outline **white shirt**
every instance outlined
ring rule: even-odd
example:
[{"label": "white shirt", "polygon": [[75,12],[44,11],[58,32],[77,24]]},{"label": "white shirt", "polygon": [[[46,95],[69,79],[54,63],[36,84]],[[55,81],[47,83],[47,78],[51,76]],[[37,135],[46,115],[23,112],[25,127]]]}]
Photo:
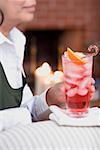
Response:
[{"label": "white shirt", "polygon": [[[26,40],[26,39],[22,32],[17,29],[18,28],[13,28],[10,32],[7,39],[0,31],[0,61],[3,67],[8,81],[11,87],[15,89],[20,88],[22,85],[22,72],[24,76],[25,76],[23,68],[23,63],[24,51]],[[45,97],[46,93],[46,91],[39,96],[33,96],[33,95],[28,85],[25,85],[23,92],[22,103],[21,102],[21,107],[27,107],[33,116],[34,121],[35,120],[38,120],[39,115],[48,109],[48,105],[47,105]]]}]

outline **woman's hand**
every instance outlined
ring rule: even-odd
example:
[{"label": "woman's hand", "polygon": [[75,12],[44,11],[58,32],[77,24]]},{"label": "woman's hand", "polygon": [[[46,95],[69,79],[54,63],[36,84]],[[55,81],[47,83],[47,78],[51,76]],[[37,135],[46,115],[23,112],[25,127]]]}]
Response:
[{"label": "woman's hand", "polygon": [[56,105],[62,108],[65,108],[66,106],[66,100],[65,89],[64,82],[60,82],[62,83],[58,83],[56,84],[47,91],[47,93],[46,97],[47,103],[49,106],[52,105]]},{"label": "woman's hand", "polygon": [[95,81],[92,77],[90,81],[90,86],[88,86],[89,94],[90,96],[90,100],[94,98],[93,97],[95,92],[95,88],[94,83],[95,85]]}]

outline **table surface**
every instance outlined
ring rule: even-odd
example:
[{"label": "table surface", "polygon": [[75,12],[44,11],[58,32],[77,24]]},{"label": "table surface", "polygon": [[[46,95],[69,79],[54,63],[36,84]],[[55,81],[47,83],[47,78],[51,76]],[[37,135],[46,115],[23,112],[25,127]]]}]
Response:
[{"label": "table surface", "polygon": [[28,125],[23,126],[21,125],[14,127],[4,132],[1,132],[0,135],[0,150],[100,150],[100,127],[78,127],[64,126],[60,126],[55,123],[56,122],[50,121],[42,121],[40,122],[32,123]]}]

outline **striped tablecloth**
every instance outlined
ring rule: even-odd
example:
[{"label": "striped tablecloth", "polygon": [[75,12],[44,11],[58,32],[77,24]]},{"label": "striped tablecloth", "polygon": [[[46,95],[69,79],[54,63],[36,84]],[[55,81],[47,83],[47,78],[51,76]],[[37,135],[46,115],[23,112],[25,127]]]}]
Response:
[{"label": "striped tablecloth", "polygon": [[39,122],[30,124],[25,126],[23,125],[14,127],[10,129],[3,132],[0,132],[0,150],[100,150],[100,127],[73,127],[63,126],[59,126],[55,123],[51,121],[42,121],[44,122]]}]

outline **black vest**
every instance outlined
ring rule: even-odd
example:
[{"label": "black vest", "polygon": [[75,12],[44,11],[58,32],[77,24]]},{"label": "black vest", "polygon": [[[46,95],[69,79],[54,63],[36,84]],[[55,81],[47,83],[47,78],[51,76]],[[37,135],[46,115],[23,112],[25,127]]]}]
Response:
[{"label": "black vest", "polygon": [[0,110],[6,109],[8,108],[19,107],[21,103],[22,99],[23,91],[23,89],[26,83],[25,79],[22,74],[23,80],[23,86],[21,88],[17,89],[13,89],[8,82],[8,81],[3,68],[1,62],[0,64]]}]

